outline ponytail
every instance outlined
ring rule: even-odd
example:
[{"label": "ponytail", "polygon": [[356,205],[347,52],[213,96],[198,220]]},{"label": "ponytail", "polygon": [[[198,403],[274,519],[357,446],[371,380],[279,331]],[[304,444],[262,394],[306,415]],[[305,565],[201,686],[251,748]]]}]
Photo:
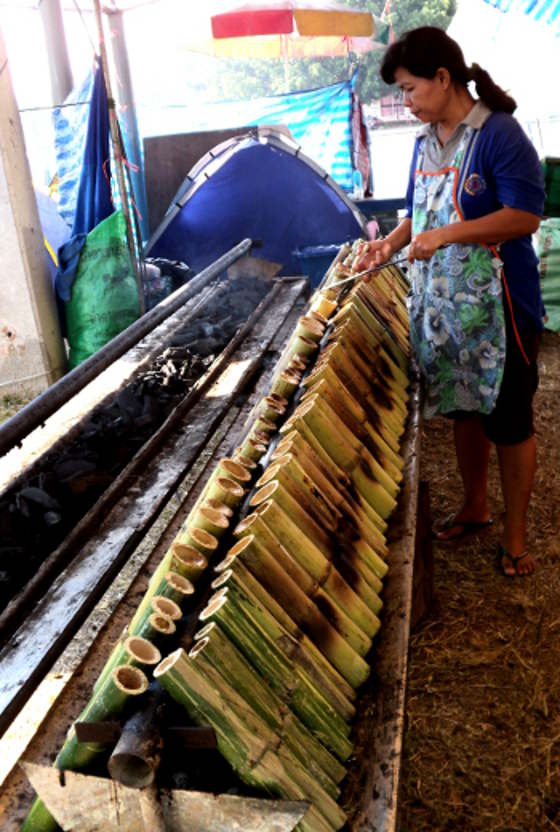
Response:
[{"label": "ponytail", "polygon": [[469,69],[469,80],[473,81],[478,96],[489,109],[493,111],[499,111],[511,114],[514,112],[517,106],[516,101],[494,82],[488,72],[474,62]]},{"label": "ponytail", "polygon": [[401,66],[413,75],[433,80],[439,68],[446,68],[454,82],[466,87],[470,80],[474,82],[476,91],[479,97],[488,108],[494,111],[501,111],[511,114],[516,108],[516,102],[494,82],[488,73],[475,63],[470,68],[466,65],[462,51],[458,43],[448,36],[442,29],[427,26],[418,28],[405,33],[385,51],[380,70],[383,80],[388,84],[395,83],[395,71]]}]

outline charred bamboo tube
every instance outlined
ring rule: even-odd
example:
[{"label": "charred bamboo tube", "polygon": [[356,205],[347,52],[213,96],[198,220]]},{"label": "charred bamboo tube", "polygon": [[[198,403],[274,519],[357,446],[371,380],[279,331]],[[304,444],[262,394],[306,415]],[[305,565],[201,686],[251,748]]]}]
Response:
[{"label": "charred bamboo tube", "polygon": [[[365,681],[369,673],[369,667],[362,657],[332,622],[336,621],[339,627],[343,629],[343,622],[336,614],[336,609],[325,609],[329,618],[320,610],[300,591],[298,586],[279,568],[274,570],[274,579],[269,571],[267,575],[260,567],[258,557],[254,556],[247,566],[264,586],[286,610],[296,623],[303,627],[305,631],[316,643],[335,667],[355,689]],[[248,547],[250,538],[244,538],[234,547],[236,556],[243,555],[249,560],[250,554]],[[255,573],[258,568],[260,574]]]},{"label": "charred bamboo tube", "polygon": [[363,657],[370,649],[372,636],[379,628],[380,622],[355,593],[345,583],[328,560],[321,557],[324,586],[329,586],[329,593],[324,589],[322,584],[311,577],[283,546],[276,545],[274,555],[258,536],[249,534],[241,538],[229,551],[228,555],[240,555],[243,561],[261,581],[260,573],[268,567],[277,576],[283,573],[299,588],[303,596],[322,611],[325,616],[356,651]]},{"label": "charred bamboo tube", "polygon": [[310,400],[299,406],[296,413],[308,426],[319,442],[338,465],[347,471],[357,489],[383,519],[387,518],[397,505],[393,496],[388,492],[383,484],[375,480],[358,455],[346,442],[343,436],[339,436],[334,433],[325,416],[323,411],[318,407],[315,400]]},{"label": "charred bamboo tube", "polygon": [[[236,536],[243,538],[248,535],[254,535],[258,544],[286,571],[309,598],[316,599],[320,607],[328,610],[328,598],[337,610],[346,613],[359,628],[371,639],[378,630],[380,623],[374,612],[360,595],[346,583],[330,559],[302,532],[285,512],[271,499],[260,505],[255,515],[251,515],[239,524],[235,531]],[[318,590],[322,589],[327,598]]]},{"label": "charred bamboo tube", "polygon": [[[148,680],[139,668],[128,666],[115,667],[107,678],[104,685],[94,694],[76,721],[101,721],[120,714],[129,698],[143,694],[148,689]],[[103,748],[97,743],[78,743],[74,726],[73,724],[53,765],[60,770],[79,770],[88,765]],[[21,828],[22,832],[53,832],[58,829],[58,825],[41,800],[37,797]]]},{"label": "charred bamboo tube", "polygon": [[196,660],[188,657],[181,648],[162,662],[156,670],[157,678],[175,700],[184,706],[193,720],[199,724],[210,724],[214,728],[220,752],[244,781],[268,789],[272,788],[288,798],[300,799],[304,796],[311,798],[320,817],[337,830],[346,820],[344,813],[318,784],[301,783],[302,778],[293,776],[297,769],[297,763],[287,748],[283,759],[295,764],[288,777],[284,763],[277,753],[281,742],[274,733],[225,682],[217,689],[201,671]]},{"label": "charred bamboo tube", "polygon": [[258,612],[259,624],[284,653],[309,677],[311,683],[338,712],[342,720],[339,726],[340,733],[344,733],[344,724],[353,718],[355,711],[352,701],[356,698],[356,693],[315,644],[302,631],[273,597],[257,580],[241,561],[235,558],[230,568],[219,574],[212,586],[216,591],[214,598],[223,589],[234,584],[248,601]]},{"label": "charred bamboo tube", "polygon": [[[303,672],[298,672],[292,661],[259,624],[256,612],[228,574],[228,589],[226,594],[212,599],[205,611],[203,619],[218,625],[281,699],[292,707],[294,711],[325,746],[343,761],[351,755],[352,745],[348,738],[349,728],[334,709],[329,707],[325,699]],[[341,779],[341,769],[330,756],[323,761],[335,783]],[[205,626],[201,632],[208,633]]]},{"label": "charred bamboo tube", "polygon": [[147,702],[126,721],[122,729],[121,735],[108,761],[108,768],[111,778],[130,788],[144,789],[153,783],[160,763],[163,744],[157,725],[157,710],[161,703],[161,696],[149,692]]},{"label": "charred bamboo tube", "polygon": [[379,537],[374,532],[378,529],[383,545],[386,541],[382,534],[387,526],[386,522],[366,503],[355,493],[350,496],[349,491],[350,479],[333,464],[320,445],[317,451],[306,439],[303,433],[293,430],[283,437],[270,457],[274,462],[286,455],[292,455],[301,461],[301,465],[308,471],[313,480],[332,503],[342,514],[364,524],[370,534],[372,534],[374,543],[379,543]]},{"label": "charred bamboo tube", "polygon": [[138,666],[146,673],[161,661],[161,652],[146,638],[135,635],[126,637],[115,645],[93,688],[95,694],[105,683],[117,666]]},{"label": "charred bamboo tube", "polygon": [[346,770],[321,744],[290,710],[267,681],[263,681],[241,651],[239,651],[214,621],[204,627],[204,635],[198,633],[195,643],[188,653],[189,657],[196,659],[207,677],[211,679],[217,675],[234,687],[236,691],[258,716],[266,722],[288,745],[291,751],[301,760],[309,763],[314,776],[335,800],[338,796],[340,791],[336,785],[345,777]]},{"label": "charred bamboo tube", "polygon": [[310,316],[304,316],[299,319],[295,329],[295,335],[304,337],[317,343],[320,341],[326,327],[318,321]]}]

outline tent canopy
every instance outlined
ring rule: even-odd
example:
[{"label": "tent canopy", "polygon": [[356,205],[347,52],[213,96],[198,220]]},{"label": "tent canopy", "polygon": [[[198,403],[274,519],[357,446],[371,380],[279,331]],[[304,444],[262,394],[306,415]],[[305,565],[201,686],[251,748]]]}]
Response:
[{"label": "tent canopy", "polygon": [[297,144],[273,127],[232,139],[216,147],[200,160],[189,173],[161,224],[147,244],[145,255],[185,261],[196,271],[200,271],[242,239],[247,237],[263,242],[254,255],[282,264],[282,274],[301,274],[301,264],[294,251],[301,247],[341,243],[365,234],[366,221],[351,201],[325,171],[303,154]]}]

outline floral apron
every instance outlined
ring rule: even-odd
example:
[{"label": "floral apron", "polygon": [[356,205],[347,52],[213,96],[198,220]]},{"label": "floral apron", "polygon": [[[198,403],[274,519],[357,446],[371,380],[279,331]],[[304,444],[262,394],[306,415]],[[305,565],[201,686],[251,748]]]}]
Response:
[{"label": "floral apron", "polygon": [[[415,260],[411,268],[412,283],[409,305],[412,344],[421,370],[428,384],[424,410],[426,418],[454,411],[474,411],[486,414],[494,409],[502,379],[505,361],[506,340],[502,291],[502,264],[496,252],[480,244],[452,244],[437,251],[429,261]],[[415,179],[412,224],[412,235],[464,219],[457,201],[457,186],[461,162],[473,129],[467,126],[451,167],[432,173],[422,171],[424,157],[423,142],[419,149]]]}]

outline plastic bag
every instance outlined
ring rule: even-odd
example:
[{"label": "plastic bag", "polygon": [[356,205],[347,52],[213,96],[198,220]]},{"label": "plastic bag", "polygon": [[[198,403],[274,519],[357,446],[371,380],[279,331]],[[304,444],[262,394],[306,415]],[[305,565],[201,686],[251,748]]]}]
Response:
[{"label": "plastic bag", "polygon": [[122,211],[112,214],[89,233],[81,253],[71,292],[71,298],[66,305],[66,314],[68,337],[70,348],[69,365],[73,368],[90,356],[137,319],[139,315],[138,291],[126,238],[126,224]]}]

